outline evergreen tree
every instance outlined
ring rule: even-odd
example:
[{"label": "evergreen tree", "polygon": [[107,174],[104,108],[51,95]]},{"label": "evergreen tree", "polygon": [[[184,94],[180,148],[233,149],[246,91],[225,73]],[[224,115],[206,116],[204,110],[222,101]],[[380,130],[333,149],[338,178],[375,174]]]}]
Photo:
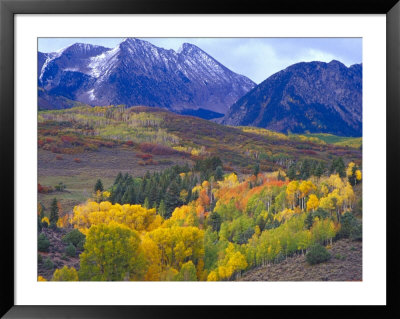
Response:
[{"label": "evergreen tree", "polygon": [[218,166],[215,171],[215,180],[218,181],[223,180],[223,170],[221,166]]},{"label": "evergreen tree", "polygon": [[297,179],[296,178],[296,164],[294,163],[292,163],[289,168],[287,174],[288,178],[291,180]]},{"label": "evergreen tree", "polygon": [[158,208],[158,214],[162,216],[164,219],[166,215],[166,206],[164,200],[161,200],[160,204]]},{"label": "evergreen tree", "polygon": [[119,172],[114,182],[114,185],[118,184],[122,181],[123,177],[121,172]]},{"label": "evergreen tree", "polygon": [[94,192],[96,193],[98,191],[103,192],[104,189],[101,179],[98,179],[94,187]]},{"label": "evergreen tree", "polygon": [[50,211],[50,216],[49,221],[50,219],[50,225],[56,225],[59,217],[58,213],[59,213],[58,203],[56,198],[54,198],[51,204]]},{"label": "evergreen tree", "polygon": [[220,215],[216,212],[212,212],[209,216],[208,223],[212,228],[213,231],[215,231],[219,232],[221,226],[222,220]]},{"label": "evergreen tree", "polygon": [[309,212],[305,219],[304,224],[307,229],[310,229],[312,227],[313,223],[313,214],[310,212]]},{"label": "evergreen tree", "polygon": [[166,218],[169,218],[175,208],[181,205],[180,196],[180,192],[178,184],[174,181],[173,181],[167,190],[165,197],[166,214]]},{"label": "evergreen tree", "polygon": [[144,201],[143,207],[147,209],[151,208],[150,207],[150,205],[148,197],[146,197]]},{"label": "evergreen tree", "polygon": [[345,169],[345,165],[342,157],[339,157],[337,160],[336,171],[339,175],[340,177],[344,177],[346,176]]},{"label": "evergreen tree", "polygon": [[121,199],[120,203],[123,204],[134,204],[135,202],[135,194],[133,185],[130,185],[126,190]]},{"label": "evergreen tree", "polygon": [[257,177],[260,171],[260,167],[258,163],[256,163],[253,168],[253,175]]},{"label": "evergreen tree", "polygon": [[310,176],[310,161],[307,159],[305,159],[302,163],[300,171],[300,178],[304,180],[308,179]]},{"label": "evergreen tree", "polygon": [[323,162],[319,162],[319,163],[315,171],[315,176],[320,177],[323,175],[325,169],[324,164]]}]

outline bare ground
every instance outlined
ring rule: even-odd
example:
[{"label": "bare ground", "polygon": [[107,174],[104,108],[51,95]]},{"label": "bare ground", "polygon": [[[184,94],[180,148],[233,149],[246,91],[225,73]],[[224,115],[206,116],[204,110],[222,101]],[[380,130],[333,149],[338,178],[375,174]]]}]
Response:
[{"label": "bare ground", "polygon": [[[46,208],[50,207],[51,200],[55,197],[59,200],[65,212],[72,212],[73,207],[85,201],[92,195],[93,189],[97,179],[101,179],[105,188],[107,188],[111,186],[119,172],[127,173],[135,177],[140,177],[146,174],[147,171],[153,172],[163,170],[173,165],[183,165],[191,160],[189,160],[180,156],[154,155],[153,160],[159,164],[143,166],[139,164],[142,160],[135,156],[141,153],[132,149],[122,148],[102,148],[97,151],[87,151],[83,153],[71,155],[69,154],[57,154],[41,149],[38,150],[38,183],[44,186],[51,186],[54,188],[58,183],[62,182],[67,186],[65,192],[54,192],[47,194],[38,194],[38,202],[43,203]],[[77,157],[81,163],[74,162]],[[56,156],[61,156],[62,159],[57,160]]]},{"label": "bare ground", "polygon": [[326,262],[312,266],[307,263],[304,255],[299,255],[288,258],[282,262],[277,264],[271,264],[251,270],[241,276],[240,281],[362,281],[362,242],[358,241],[352,241],[347,239],[343,239],[333,243],[332,247],[329,251],[331,255],[331,259]]},{"label": "bare ground", "polygon": [[[74,257],[70,257],[65,255],[65,248],[68,246],[62,242],[62,238],[66,233],[73,229],[64,229],[60,228],[56,230],[49,229],[43,228],[42,231],[50,241],[49,252],[38,252],[42,257],[42,262],[38,262],[38,276],[42,276],[48,280],[51,280],[54,271],[63,267],[64,266],[73,267],[77,270],[79,270],[79,254],[83,251],[77,250]],[[53,268],[46,268],[44,261],[48,258],[53,262],[54,266]]]}]

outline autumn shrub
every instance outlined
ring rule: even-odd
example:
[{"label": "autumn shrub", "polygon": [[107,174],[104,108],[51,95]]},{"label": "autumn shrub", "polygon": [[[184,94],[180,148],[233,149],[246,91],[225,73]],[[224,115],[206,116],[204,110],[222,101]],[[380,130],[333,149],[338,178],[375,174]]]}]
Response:
[{"label": "autumn shrub", "polygon": [[38,237],[38,250],[42,252],[48,252],[48,249],[50,245],[50,243],[48,239],[44,233],[41,233]]},{"label": "autumn shrub", "polygon": [[126,140],[125,145],[129,146],[133,146],[134,145],[133,141],[129,140],[130,141],[127,141]]},{"label": "autumn shrub", "polygon": [[78,139],[77,137],[67,135],[63,135],[62,137],[61,135],[61,140],[63,143],[70,144],[76,143]]},{"label": "autumn shrub", "polygon": [[44,186],[38,183],[38,193],[43,193],[45,194],[53,192],[53,188],[50,186]]},{"label": "autumn shrub", "polygon": [[306,255],[306,259],[309,264],[312,265],[321,263],[329,260],[331,256],[330,254],[325,247],[319,244],[313,244],[309,249]]},{"label": "autumn shrub", "polygon": [[63,160],[63,157],[59,155],[57,155],[56,158],[56,160]]},{"label": "autumn shrub", "polygon": [[153,158],[154,157],[150,154],[136,154],[136,157],[141,158],[143,160],[148,160]]},{"label": "autumn shrub", "polygon": [[81,163],[81,159],[77,158],[74,158],[74,162],[79,163]]},{"label": "autumn shrub", "polygon": [[60,269],[56,269],[53,275],[52,280],[53,281],[78,281],[78,274],[75,268],[73,267],[64,266],[64,267]]},{"label": "autumn shrub", "polygon": [[65,251],[66,255],[71,257],[75,257],[76,253],[76,249],[74,245],[71,242],[65,249]]}]

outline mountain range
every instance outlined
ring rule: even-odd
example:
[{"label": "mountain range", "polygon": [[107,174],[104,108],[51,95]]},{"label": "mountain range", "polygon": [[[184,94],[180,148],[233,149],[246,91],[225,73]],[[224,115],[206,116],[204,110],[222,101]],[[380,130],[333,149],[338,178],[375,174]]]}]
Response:
[{"label": "mountain range", "polygon": [[255,126],[286,133],[302,133],[306,132],[315,133],[328,133],[345,136],[362,136],[362,64],[355,64],[349,67],[338,61],[334,60],[329,63],[319,62],[297,63],[271,76],[247,93],[231,106],[221,123],[229,125],[242,126]]},{"label": "mountain range", "polygon": [[147,41],[133,38],[128,38],[112,49],[89,44],[77,43],[54,53],[38,53],[39,109],[62,108],[71,106],[72,101],[93,105],[111,105],[124,104],[128,106],[139,105],[164,107],[177,112],[188,110],[208,110],[219,113],[225,114],[229,106],[255,86],[254,82],[244,76],[234,73],[195,45],[184,43],[177,52],[160,48]]},{"label": "mountain range", "polygon": [[292,65],[281,71],[274,74],[258,85],[248,78],[230,70],[194,44],[184,43],[178,51],[163,49],[143,40],[132,38],[127,38],[114,48],[78,43],[52,53],[38,53],[38,109],[61,109],[86,104],[94,106],[115,105],[123,104],[129,106],[137,105],[162,107],[179,114],[195,116],[234,126],[255,126],[286,133],[328,133],[345,136],[362,136],[362,64],[355,64],[349,67],[338,61],[334,60],[329,63],[321,62],[303,62]]}]

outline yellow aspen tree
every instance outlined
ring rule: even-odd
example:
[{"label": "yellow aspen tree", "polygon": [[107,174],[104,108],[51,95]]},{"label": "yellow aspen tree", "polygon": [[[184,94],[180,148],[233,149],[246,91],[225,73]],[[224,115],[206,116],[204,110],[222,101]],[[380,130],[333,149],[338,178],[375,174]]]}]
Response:
[{"label": "yellow aspen tree", "polygon": [[299,185],[298,181],[292,181],[287,185],[286,192],[287,197],[288,201],[292,204],[292,208],[293,210],[296,205],[297,196]]},{"label": "yellow aspen tree", "polygon": [[353,174],[353,169],[355,165],[355,163],[354,162],[350,162],[348,165],[347,169],[346,170],[346,175],[347,177],[351,177]]},{"label": "yellow aspen tree", "polygon": [[311,194],[307,202],[307,211],[313,210],[312,211],[314,212],[316,208],[317,209],[319,205],[319,201],[318,197],[314,194]]}]

